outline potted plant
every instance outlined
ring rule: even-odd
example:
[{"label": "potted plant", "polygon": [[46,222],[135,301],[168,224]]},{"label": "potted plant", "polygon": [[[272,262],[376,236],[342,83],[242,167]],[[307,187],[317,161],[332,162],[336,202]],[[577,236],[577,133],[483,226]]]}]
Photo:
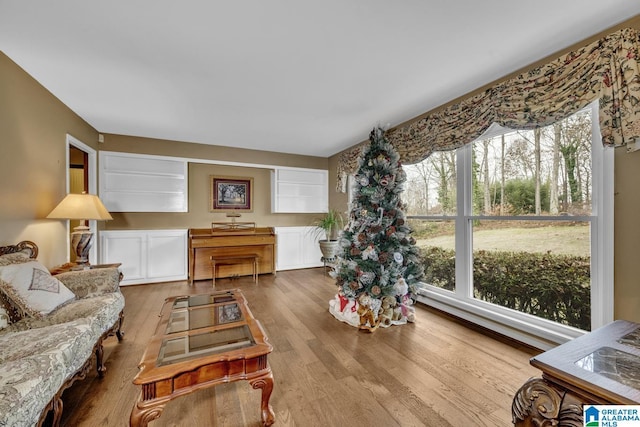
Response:
[{"label": "potted plant", "polygon": [[[343,227],[343,218],[340,212],[334,209],[330,209],[323,217],[316,220],[311,224],[314,228],[312,230],[313,236],[318,239],[323,258],[328,259],[326,260],[335,258],[339,246],[337,238],[340,231]],[[320,238],[324,236],[324,239]]]}]

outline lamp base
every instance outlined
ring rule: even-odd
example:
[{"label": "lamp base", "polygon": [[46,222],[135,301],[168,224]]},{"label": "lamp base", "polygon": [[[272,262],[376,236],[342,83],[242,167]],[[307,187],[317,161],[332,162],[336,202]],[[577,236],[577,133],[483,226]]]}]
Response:
[{"label": "lamp base", "polygon": [[80,266],[89,266],[89,252],[91,247],[93,235],[88,226],[84,225],[84,221],[81,225],[74,227],[74,230],[71,234],[71,243],[72,249],[76,255],[75,263]]}]

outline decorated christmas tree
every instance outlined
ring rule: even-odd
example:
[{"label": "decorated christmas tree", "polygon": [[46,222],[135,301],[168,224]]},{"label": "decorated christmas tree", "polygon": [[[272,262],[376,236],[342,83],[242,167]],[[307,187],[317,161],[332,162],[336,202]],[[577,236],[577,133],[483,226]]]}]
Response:
[{"label": "decorated christmas tree", "polygon": [[330,303],[330,312],[338,319],[371,332],[381,326],[387,326],[414,321],[414,296],[423,273],[423,269],[419,257],[419,251],[411,234],[411,229],[405,219],[401,197],[406,176],[399,161],[399,156],[392,145],[387,141],[381,128],[374,128],[370,135],[370,144],[359,159],[359,167],[355,177],[354,196],[347,224],[340,239],[341,251],[334,274],[338,287],[338,294]]}]

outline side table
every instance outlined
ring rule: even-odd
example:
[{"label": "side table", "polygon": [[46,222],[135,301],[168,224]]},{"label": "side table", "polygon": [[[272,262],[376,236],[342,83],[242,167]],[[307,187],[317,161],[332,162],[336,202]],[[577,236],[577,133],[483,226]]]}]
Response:
[{"label": "side table", "polygon": [[[122,263],[100,264],[91,265],[86,266],[82,266],[75,263],[66,263],[59,266],[53,267],[50,271],[51,275],[55,275],[71,271],[77,271],[93,269],[108,268],[119,268]],[[122,271],[120,274],[120,279],[122,282],[123,276]]]},{"label": "side table", "polygon": [[640,405],[640,324],[622,320],[618,320],[532,358],[529,363],[542,371],[542,377],[529,379],[517,392],[512,402],[512,420],[515,426],[563,425],[568,426],[583,426],[583,405]]}]

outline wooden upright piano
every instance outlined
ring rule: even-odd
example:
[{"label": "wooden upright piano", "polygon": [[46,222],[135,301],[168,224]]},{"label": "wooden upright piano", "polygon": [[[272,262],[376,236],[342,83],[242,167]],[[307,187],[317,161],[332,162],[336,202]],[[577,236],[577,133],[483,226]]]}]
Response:
[{"label": "wooden upright piano", "polygon": [[[189,282],[212,278],[211,256],[239,256],[255,254],[259,256],[258,269],[258,274],[275,273],[276,241],[275,231],[273,227],[260,227],[216,230],[212,227],[204,229],[189,229]],[[217,271],[216,278],[249,275],[253,274],[252,264],[238,264],[236,265],[221,265]]]}]

